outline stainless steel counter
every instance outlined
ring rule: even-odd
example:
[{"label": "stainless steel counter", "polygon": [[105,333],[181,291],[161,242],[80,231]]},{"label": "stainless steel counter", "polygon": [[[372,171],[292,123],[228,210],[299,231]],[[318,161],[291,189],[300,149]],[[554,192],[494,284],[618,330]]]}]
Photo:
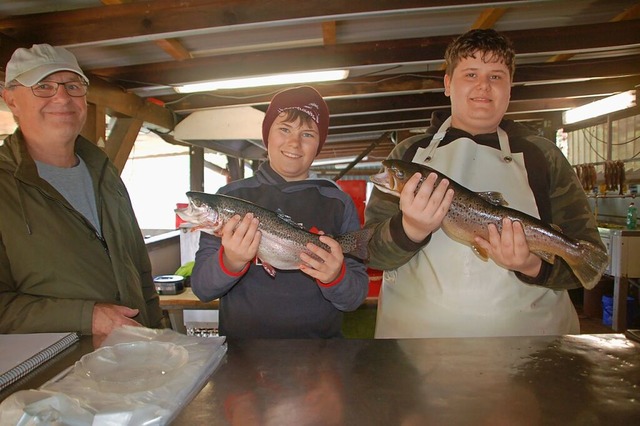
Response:
[{"label": "stainless steel counter", "polygon": [[635,425],[640,418],[640,345],[620,334],[551,337],[393,340],[307,340],[229,341],[227,358],[192,402],[188,404],[173,424],[180,425],[460,425]]},{"label": "stainless steel counter", "polygon": [[[379,340],[283,340],[229,341],[226,358],[191,402],[187,404],[171,425],[258,425],[262,426],[345,425],[398,425],[411,426],[434,425],[517,425],[608,426],[637,424],[640,417],[640,344],[620,334],[603,334],[548,337]],[[0,394],[0,401],[13,392],[23,389],[35,389],[92,350],[91,339],[84,336],[78,344],[28,377]]]}]

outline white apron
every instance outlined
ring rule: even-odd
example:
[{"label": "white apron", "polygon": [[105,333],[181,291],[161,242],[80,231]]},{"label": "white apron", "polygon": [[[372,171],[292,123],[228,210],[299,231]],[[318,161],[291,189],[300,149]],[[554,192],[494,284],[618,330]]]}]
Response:
[{"label": "white apron", "polygon": [[[510,336],[576,334],[580,331],[578,317],[567,292],[550,290],[521,282],[514,273],[498,266],[492,260],[482,261],[469,246],[453,241],[440,229],[433,233],[431,241],[408,262],[397,269],[384,272],[378,307],[375,338]],[[412,161],[441,171],[455,181],[473,191],[500,191],[510,207],[540,218],[529,183],[522,153],[511,154],[506,132],[498,128],[501,151],[478,144],[467,138],[460,138],[436,150],[450,124],[450,118],[444,122],[428,147],[419,149]]]}]

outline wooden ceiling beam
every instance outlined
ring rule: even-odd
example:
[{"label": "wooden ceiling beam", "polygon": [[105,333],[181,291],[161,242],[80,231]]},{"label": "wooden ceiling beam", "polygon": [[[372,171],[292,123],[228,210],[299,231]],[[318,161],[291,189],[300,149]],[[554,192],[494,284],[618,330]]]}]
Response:
[{"label": "wooden ceiling beam", "polygon": [[[302,19],[310,23],[338,19],[342,15],[377,13],[382,11],[413,10],[441,10],[446,7],[474,6],[478,4],[477,0],[432,0],[427,3],[423,0],[352,0],[345,2],[329,2],[325,0],[310,0],[303,2],[292,2],[288,0],[255,1],[229,0],[156,0],[152,2],[140,1],[114,5],[22,16],[0,18],[0,32],[26,43],[36,43],[45,40],[52,44],[61,45],[96,43],[116,39],[124,40],[138,37],[146,39],[167,38],[167,34],[200,30],[250,26]],[[528,3],[523,1],[504,1],[507,4]]]},{"label": "wooden ceiling beam", "polygon": [[[624,20],[633,19],[637,19],[640,15],[640,4],[637,4],[614,17],[610,22],[616,22]],[[565,54],[559,54],[555,55],[547,60],[547,62],[552,62],[567,61],[575,55],[571,53],[567,53]]]},{"label": "wooden ceiling beam", "polygon": [[498,8],[494,7],[492,8],[488,8],[483,10],[474,23],[472,24],[471,29],[485,29],[492,28],[495,24],[504,14],[507,10],[507,8]]},{"label": "wooden ceiling beam", "polygon": [[[635,56],[617,57],[593,60],[575,60],[568,64],[549,63],[517,66],[514,81],[515,85],[556,80],[567,80],[614,77],[629,75],[640,75],[640,54]],[[440,71],[420,73],[421,79],[414,76],[392,75],[381,77],[359,77],[316,87],[325,98],[329,98],[362,94],[385,92],[391,93],[400,92],[442,89],[444,73]],[[247,104],[269,104],[271,93],[266,93],[264,88],[225,90],[208,93],[197,93],[186,96],[177,94],[159,97],[170,105],[171,109],[178,113],[186,113],[193,110]]]},{"label": "wooden ceiling beam", "polygon": [[[386,64],[391,63],[424,63],[442,60],[446,47],[451,40],[452,36],[436,36],[436,37],[380,41],[286,49],[273,51],[203,57],[186,60],[108,68],[92,69],[91,72],[102,77],[131,83],[133,88],[136,82],[143,81],[149,84],[176,85],[186,81],[203,81],[212,79],[233,78],[254,75],[257,69],[262,74]],[[584,51],[606,47],[640,44],[640,19],[601,24],[598,32],[593,32],[593,25],[584,25],[536,30],[522,30],[503,32],[513,40],[517,52],[522,55],[541,52]]]},{"label": "wooden ceiling beam", "polygon": [[337,36],[336,25],[337,25],[335,20],[329,21],[322,22],[322,26],[323,42],[324,45],[335,45],[337,42]]},{"label": "wooden ceiling beam", "polygon": [[118,118],[115,123],[114,127],[111,131],[105,146],[105,152],[121,174],[143,123],[142,120],[131,118]]},{"label": "wooden ceiling beam", "polygon": [[181,61],[181,60],[190,59],[192,56],[190,52],[176,39],[160,39],[155,41],[154,43],[176,60]]},{"label": "wooden ceiling beam", "polygon": [[[418,128],[428,125],[432,112],[448,108],[448,104],[437,106],[428,106],[424,95],[414,95],[404,98],[411,98],[413,104],[423,102],[426,106],[409,111],[397,111],[389,110],[384,112],[358,115],[332,116],[330,120],[330,134],[340,134],[354,131],[359,129],[363,132],[382,126],[391,125],[398,123],[412,123],[409,127]],[[595,95],[575,97],[563,97],[559,95],[555,97],[541,97],[537,99],[529,97],[524,97],[520,100],[512,98],[507,114],[519,114],[544,111],[549,109],[561,111],[583,105],[594,100],[601,99],[605,95]],[[379,101],[380,105],[384,105],[385,101]]]},{"label": "wooden ceiling beam", "polygon": [[[372,97],[357,99],[332,99],[328,100],[332,116],[330,124],[330,134],[336,136],[357,132],[381,131],[390,126],[398,130],[403,129],[407,130],[424,128],[429,125],[431,113],[436,110],[448,108],[449,99],[442,93],[423,93],[421,94],[401,95],[382,97]],[[514,87],[512,91],[511,104],[506,116],[525,121],[527,114],[534,112],[540,117],[539,111],[550,109],[560,112],[567,109],[579,106],[612,93],[628,89],[640,83],[640,76],[631,76],[617,79],[604,79],[572,83]]]},{"label": "wooden ceiling beam", "polygon": [[165,107],[160,106],[139,97],[135,95],[124,91],[96,77],[90,76],[90,83],[89,90],[87,94],[87,102],[102,106],[111,115],[139,119],[158,131],[167,132],[173,129],[177,123],[172,111]]},{"label": "wooden ceiling beam", "polygon": [[[392,98],[371,98],[363,99],[359,104],[353,100],[337,100],[329,101],[329,106],[332,113],[330,121],[330,133],[343,132],[345,127],[366,129],[386,123],[403,122],[413,121],[416,128],[422,125],[420,121],[428,120],[433,111],[448,108],[448,99],[442,94],[425,94],[399,95]],[[508,113],[527,113],[547,109],[564,110],[596,100],[608,95],[630,89],[640,84],[640,75],[617,79],[609,79],[572,83],[566,83],[561,85],[553,84],[513,88],[510,106]],[[351,109],[352,115],[347,112],[347,108]],[[338,115],[333,111],[341,111]],[[370,112],[365,115],[361,112]]]}]

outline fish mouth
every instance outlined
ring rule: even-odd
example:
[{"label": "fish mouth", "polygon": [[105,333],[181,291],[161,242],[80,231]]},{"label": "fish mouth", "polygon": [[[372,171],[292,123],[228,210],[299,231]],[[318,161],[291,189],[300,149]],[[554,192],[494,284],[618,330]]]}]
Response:
[{"label": "fish mouth", "polygon": [[188,207],[175,209],[175,213],[185,222],[195,225],[194,230],[200,230],[212,235],[220,235],[218,234],[223,224],[223,222],[218,213],[207,204],[201,200],[190,198]]},{"label": "fish mouth", "polygon": [[182,208],[178,208],[174,210],[177,215],[183,220],[190,222],[198,215],[199,208],[195,207],[192,200],[187,207]]},{"label": "fish mouth", "polygon": [[378,174],[370,176],[370,180],[377,188],[383,192],[397,196],[399,196],[400,192],[396,181],[391,172],[387,167],[384,171]]}]

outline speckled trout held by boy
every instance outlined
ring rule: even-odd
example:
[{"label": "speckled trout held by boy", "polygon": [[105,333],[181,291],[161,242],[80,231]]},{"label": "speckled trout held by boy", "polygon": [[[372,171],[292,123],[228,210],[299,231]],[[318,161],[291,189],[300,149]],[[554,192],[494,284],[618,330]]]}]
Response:
[{"label": "speckled trout held by boy", "polygon": [[[301,263],[300,254],[304,252],[314,258],[318,259],[316,255],[307,249],[306,245],[310,242],[328,251],[331,249],[319,239],[320,235],[305,230],[298,224],[293,222],[289,216],[269,210],[250,202],[234,197],[218,194],[211,194],[192,191],[186,193],[190,204],[185,208],[175,210],[181,219],[196,225],[195,229],[218,236],[226,222],[236,214],[243,218],[247,213],[252,213],[259,221],[259,230],[262,234],[257,256],[266,271],[273,277],[276,273],[275,269],[288,270],[298,269]],[[344,253],[349,254],[364,260],[368,257],[367,245],[372,233],[370,229],[363,229],[341,235],[333,238],[339,243]]]},{"label": "speckled trout held by boy", "polygon": [[488,240],[488,225],[494,223],[500,231],[503,218],[519,221],[523,226],[529,249],[548,263],[554,264],[555,256],[561,257],[569,266],[575,275],[585,288],[592,289],[599,281],[608,264],[608,255],[603,249],[590,242],[571,238],[562,233],[556,226],[547,224],[536,218],[520,211],[506,207],[506,203],[501,194],[496,192],[473,192],[439,172],[427,166],[400,160],[383,160],[384,171],[371,177],[371,181],[382,191],[399,197],[404,185],[416,172],[420,172],[424,180],[431,173],[437,173],[436,185],[443,179],[447,179],[454,192],[454,197],[449,210],[442,223],[442,228],[449,237],[464,244],[470,245],[481,258],[487,259],[486,252],[474,244],[474,237],[479,236]]}]

